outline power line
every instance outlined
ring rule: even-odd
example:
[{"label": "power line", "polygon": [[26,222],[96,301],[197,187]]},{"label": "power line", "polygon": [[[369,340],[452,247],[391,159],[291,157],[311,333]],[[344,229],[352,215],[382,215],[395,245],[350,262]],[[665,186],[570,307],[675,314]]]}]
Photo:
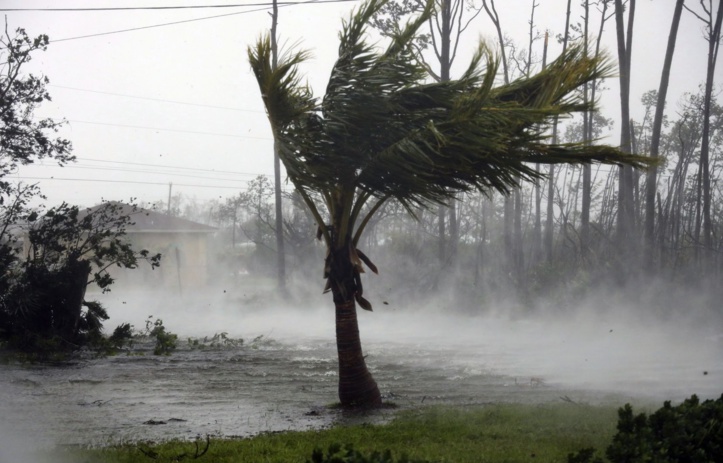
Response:
[{"label": "power line", "polygon": [[234,182],[248,182],[252,180],[225,178],[185,174],[173,172],[132,169],[115,167],[95,166],[71,165],[65,165],[63,169],[80,169],[106,171],[140,173],[147,174],[189,178],[209,180],[216,180]]},{"label": "power line", "polygon": [[193,106],[228,110],[245,112],[264,113],[264,111],[229,107],[212,105],[194,103],[163,99],[147,97],[136,96],[124,94],[92,90],[51,84],[47,84],[50,87],[65,89],[84,92],[116,96],[130,98],[177,104]]},{"label": "power line", "polygon": [[[115,34],[168,26],[219,18],[268,10],[272,3],[264,3],[265,7],[256,9],[224,14],[171,22],[119,30],[66,38],[50,40],[50,43],[55,43],[96,37]],[[310,0],[303,2],[289,2],[281,4],[281,7],[313,4],[354,2],[359,0]]]},{"label": "power line", "polygon": [[181,24],[218,18],[243,14],[254,12],[263,11],[269,8],[262,8],[258,9],[250,10],[245,11],[225,14],[193,19],[172,22],[126,29],[79,36],[53,40],[49,43],[55,43],[81,39],[90,38],[101,36],[130,32],[154,28]]},{"label": "power line", "polygon": [[[179,177],[209,180],[213,180],[248,183],[253,179],[237,179],[225,177],[217,177],[205,175],[191,175],[197,172],[201,173],[206,172],[221,175],[234,175],[257,176],[271,177],[267,174],[232,172],[207,169],[199,169],[186,167],[164,166],[155,164],[135,163],[127,162],[98,160],[83,158],[76,158],[88,160],[92,162],[103,162],[115,164],[157,168],[164,169],[180,169],[184,171],[190,171],[190,173],[182,173],[166,170],[158,170],[126,168],[117,166],[102,166],[82,164],[70,164],[61,168],[66,169],[79,169],[103,171],[124,172],[166,176],[171,177]],[[55,166],[41,166],[46,168]]]},{"label": "power line", "polygon": [[[53,177],[31,177],[19,176],[12,179],[26,180],[61,181],[88,182],[115,183],[135,184],[154,185],[163,185],[167,186],[170,182],[155,182],[133,181],[120,180],[100,179],[67,178]],[[239,186],[204,185],[196,184],[191,184],[173,183],[174,186],[193,187],[207,188],[230,189],[240,190]]]},{"label": "power line", "polygon": [[149,167],[169,168],[174,169],[189,170],[197,172],[206,172],[219,173],[233,175],[253,175],[257,176],[260,175],[269,176],[266,174],[244,172],[222,171],[211,169],[203,169],[188,167],[166,165],[142,163],[104,160],[92,158],[77,157],[75,159],[95,162],[108,163],[112,163],[124,165],[135,165]]},{"label": "power line", "polygon": [[[0,11],[17,12],[24,11],[47,12],[89,12],[112,11],[152,10],[171,10],[194,9],[210,9],[231,8],[261,6],[272,6],[272,2],[261,2],[257,3],[233,4],[197,5],[158,6],[130,7],[90,7],[68,8],[0,8]],[[355,0],[320,0],[312,3],[336,3],[346,1],[357,1]],[[284,2],[277,2],[278,5],[285,6],[302,4],[310,2],[294,2],[286,1]]]},{"label": "power line", "polygon": [[193,9],[208,9],[231,8],[270,5],[267,3],[251,3],[249,4],[208,5],[171,6],[156,6],[134,7],[90,7],[68,8],[0,8],[0,11],[18,12],[22,11],[45,12],[91,12],[114,11],[150,10],[170,10]]},{"label": "power line", "polygon": [[87,121],[75,120],[68,120],[68,122],[86,124],[108,126],[127,128],[161,131],[204,135],[228,137],[244,139],[254,139],[271,141],[273,139],[269,137],[259,137],[244,135],[239,135],[219,133],[196,131],[154,127],[131,125]]}]

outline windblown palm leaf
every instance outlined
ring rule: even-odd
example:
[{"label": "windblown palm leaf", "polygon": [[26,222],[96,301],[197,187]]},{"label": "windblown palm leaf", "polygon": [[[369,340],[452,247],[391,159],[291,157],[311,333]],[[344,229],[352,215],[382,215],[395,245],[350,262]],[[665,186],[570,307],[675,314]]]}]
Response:
[{"label": "windblown palm leaf", "polygon": [[315,192],[325,196],[330,215],[337,213],[336,206],[351,207],[334,203],[331,192],[345,190],[358,193],[357,199],[365,202],[371,197],[396,199],[407,205],[443,202],[457,192],[473,189],[507,192],[522,180],[535,180],[539,175],[528,163],[588,163],[593,161],[616,164],[645,165],[645,159],[624,154],[613,147],[547,143],[546,124],[555,116],[562,116],[588,108],[572,92],[582,84],[609,75],[611,69],[608,60],[585,57],[581,47],[572,47],[539,74],[494,88],[493,84],[498,68],[498,60],[485,48],[481,46],[466,72],[458,79],[440,83],[428,83],[426,71],[415,58],[411,40],[431,12],[432,1],[419,18],[392,38],[386,49],[378,50],[365,42],[365,29],[370,19],[386,0],[371,0],[346,22],[340,35],[339,57],[332,71],[324,98],[320,102],[300,83],[297,66],[306,56],[304,52],[285,56],[276,69],[272,69],[270,41],[262,38],[249,53],[252,67],[258,80],[275,135],[280,144],[280,156],[294,185],[305,192]]}]

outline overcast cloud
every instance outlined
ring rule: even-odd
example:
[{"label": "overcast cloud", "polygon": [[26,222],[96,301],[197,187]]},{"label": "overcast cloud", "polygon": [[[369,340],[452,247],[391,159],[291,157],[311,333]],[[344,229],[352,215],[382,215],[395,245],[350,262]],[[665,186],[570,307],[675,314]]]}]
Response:
[{"label": "overcast cloud", "polygon": [[[61,169],[48,162],[21,169],[15,177],[25,182],[39,182],[51,205],[63,200],[85,206],[97,204],[102,198],[124,200],[134,196],[145,202],[166,199],[171,181],[174,193],[203,200],[229,196],[244,188],[247,181],[259,174],[272,174],[272,139],[256,84],[246,58],[247,47],[270,27],[269,7],[258,1],[249,7],[113,11],[3,11],[10,31],[23,26],[31,36],[48,33],[51,43],[46,53],[38,53],[27,70],[49,76],[52,100],[38,114],[69,121],[62,134],[72,141],[79,163]],[[335,56],[340,23],[360,1],[345,1],[280,7],[279,31],[281,43],[298,45],[313,51],[313,59],[302,69],[317,95],[321,95]],[[640,120],[643,116],[639,101],[644,91],[658,88],[674,0],[639,0],[634,34],[632,84],[633,118]],[[682,20],[671,80],[668,108],[672,112],[683,92],[694,92],[704,79],[707,45],[702,36],[702,24],[686,11]],[[15,8],[80,8],[191,5],[204,4],[201,0],[74,1],[24,0],[0,0],[0,10]],[[509,0],[497,2],[503,28],[522,48],[526,48],[531,0]],[[565,0],[539,0],[536,18],[538,31],[562,32],[565,23]],[[478,37],[496,43],[490,19],[481,14],[465,34],[466,49],[460,51],[458,66],[462,67]],[[610,80],[602,101],[604,116],[618,119],[617,82]],[[606,48],[615,57],[614,20],[607,21]],[[216,0],[213,4],[253,4],[234,0]],[[552,40],[550,54],[555,56],[562,47]],[[582,11],[576,0],[573,21],[578,21]],[[542,41],[535,43],[535,54],[542,54]],[[177,24],[144,28],[183,21]]]}]

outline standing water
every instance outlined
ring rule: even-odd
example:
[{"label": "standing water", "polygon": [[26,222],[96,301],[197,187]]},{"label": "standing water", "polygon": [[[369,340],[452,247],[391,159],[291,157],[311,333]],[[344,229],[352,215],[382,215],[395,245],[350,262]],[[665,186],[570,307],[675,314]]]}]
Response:
[{"label": "standing water", "polygon": [[[127,321],[141,329],[149,315],[162,319],[167,330],[179,334],[179,348],[169,356],[154,356],[152,344],[142,343],[117,356],[84,359],[61,365],[0,365],[0,435],[8,432],[31,439],[34,445],[103,445],[112,443],[175,438],[192,439],[201,436],[246,436],[268,431],[318,429],[338,422],[383,421],[393,414],[390,409],[368,415],[349,415],[328,406],[336,401],[337,381],[333,310],[328,300],[325,309],[296,309],[224,308],[223,299],[179,297],[152,303],[146,296],[133,300],[107,295],[103,301],[112,317],[106,324],[108,328]],[[582,403],[679,400],[696,393],[702,398],[716,398],[723,392],[723,337],[718,326],[692,332],[679,323],[654,326],[611,316],[558,320],[513,320],[491,317],[461,317],[436,313],[398,311],[385,307],[374,313],[360,313],[360,330],[368,364],[386,400],[402,409],[437,404],[464,406],[504,402],[544,403],[566,400]],[[201,348],[187,344],[187,337],[207,339],[221,333],[232,339],[244,338],[243,344]]]}]

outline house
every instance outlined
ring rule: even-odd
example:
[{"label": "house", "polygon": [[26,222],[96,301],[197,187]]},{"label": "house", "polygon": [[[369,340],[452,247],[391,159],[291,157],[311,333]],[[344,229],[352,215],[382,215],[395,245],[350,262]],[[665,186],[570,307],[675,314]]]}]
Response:
[{"label": "house", "polygon": [[[161,289],[181,292],[206,286],[209,278],[209,237],[216,232],[216,228],[188,220],[140,208],[133,212],[133,206],[121,203],[121,213],[130,215],[134,224],[127,227],[125,239],[131,243],[134,250],[147,249],[151,254],[162,253],[161,266],[152,270],[148,264],[141,263],[138,268],[132,270],[116,268],[108,269],[115,280],[114,287],[122,288],[127,285],[140,289]],[[103,205],[99,205],[89,209],[93,211]]]}]

